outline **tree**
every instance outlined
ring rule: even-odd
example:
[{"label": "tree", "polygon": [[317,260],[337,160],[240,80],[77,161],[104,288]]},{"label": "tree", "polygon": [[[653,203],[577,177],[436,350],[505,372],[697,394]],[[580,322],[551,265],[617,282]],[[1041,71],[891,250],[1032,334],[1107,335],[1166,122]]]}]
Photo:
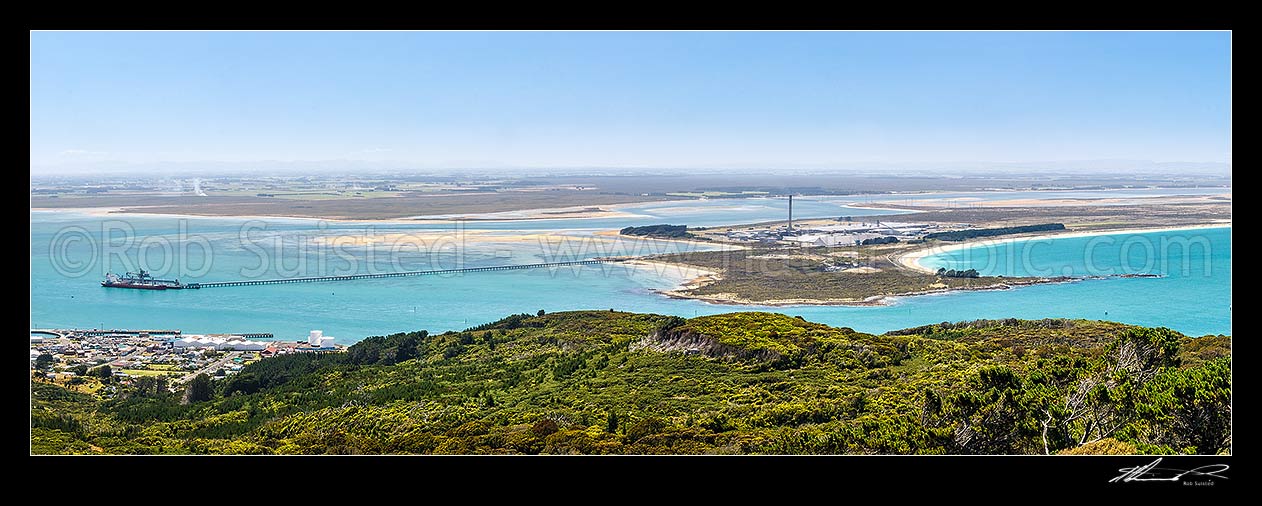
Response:
[{"label": "tree", "polygon": [[224,395],[230,395],[237,392],[245,394],[251,394],[257,392],[262,386],[261,377],[253,372],[242,372],[229,380],[224,390]]},{"label": "tree", "polygon": [[536,315],[540,317],[544,316],[546,314],[544,309],[539,309]]},{"label": "tree", "polygon": [[628,427],[625,434],[627,441],[634,442],[648,436],[660,433],[668,427],[667,422],[655,416],[649,416],[636,421]]},{"label": "tree", "polygon": [[1034,453],[1040,426],[1034,416],[1044,396],[1029,387],[1022,377],[1006,366],[984,367],[960,389],[945,397],[936,394],[926,395],[921,419],[927,421],[930,429],[939,429],[948,438],[946,444],[948,452],[963,454],[997,454]]},{"label": "tree", "polygon": [[419,342],[416,337],[410,335],[400,340],[395,353],[395,358],[396,362],[402,362],[417,357],[417,349]]},{"label": "tree", "polygon": [[980,276],[979,272],[975,269],[961,270],[954,270],[956,269],[947,270],[944,268],[938,268],[937,275],[945,277],[960,278],[976,278]]},{"label": "tree", "polygon": [[347,354],[349,362],[353,364],[372,364],[378,362],[381,357],[381,342],[385,339],[379,336],[375,336],[366,339],[350,347]]},{"label": "tree", "polygon": [[1108,350],[1108,356],[1119,369],[1142,376],[1144,380],[1151,378],[1162,367],[1174,367],[1181,364],[1178,356],[1180,335],[1172,330],[1164,327],[1157,328],[1129,328],[1122,332],[1117,340]]},{"label": "tree", "polygon": [[105,364],[93,370],[96,376],[104,380],[110,379],[113,375],[111,366],[109,364]]},{"label": "tree", "polygon": [[132,381],[133,394],[139,397],[159,397],[167,392],[166,383],[166,379],[160,376],[142,376],[137,378]]},{"label": "tree", "polygon": [[1139,418],[1159,420],[1166,423],[1155,431],[1159,438],[1145,437],[1150,441],[1175,449],[1194,448],[1196,454],[1216,454],[1231,447],[1231,381],[1230,358],[1219,358],[1198,367],[1186,368],[1166,368],[1136,393],[1136,406]]},{"label": "tree", "polygon": [[534,423],[531,429],[531,433],[538,438],[544,438],[558,431],[559,427],[557,423],[550,419],[544,418]]},{"label": "tree", "polygon": [[52,367],[55,362],[55,358],[50,354],[46,353],[41,353],[37,358],[35,362],[35,366],[37,370],[46,370]]},{"label": "tree", "polygon": [[79,364],[72,370],[79,376],[83,376],[87,375],[88,371],[88,366],[85,364]]},{"label": "tree", "polygon": [[608,416],[605,431],[611,433],[616,433],[619,425],[619,420],[615,412],[611,411]]},{"label": "tree", "polygon": [[189,403],[201,402],[210,400],[213,396],[213,390],[210,377],[203,372],[192,379],[187,387],[186,396]]}]

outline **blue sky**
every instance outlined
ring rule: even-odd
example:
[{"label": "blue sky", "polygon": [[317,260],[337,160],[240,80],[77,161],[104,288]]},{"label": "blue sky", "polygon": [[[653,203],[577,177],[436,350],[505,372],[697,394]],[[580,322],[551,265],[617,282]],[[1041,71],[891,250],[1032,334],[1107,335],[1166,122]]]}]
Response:
[{"label": "blue sky", "polygon": [[646,167],[811,166],[853,162],[1028,161],[1118,159],[1231,162],[1230,33],[1220,32],[647,32],[85,32],[35,32],[31,34],[30,151],[32,170],[99,162],[364,160],[432,167],[469,165]]}]

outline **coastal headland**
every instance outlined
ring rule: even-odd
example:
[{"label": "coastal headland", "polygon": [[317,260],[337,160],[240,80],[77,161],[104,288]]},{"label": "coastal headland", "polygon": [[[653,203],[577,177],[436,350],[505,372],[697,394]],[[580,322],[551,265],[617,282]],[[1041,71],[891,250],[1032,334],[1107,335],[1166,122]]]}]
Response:
[{"label": "coastal headland", "polygon": [[[887,304],[899,297],[973,290],[1002,290],[1038,284],[1088,281],[1097,277],[1046,276],[1042,277],[983,276],[967,277],[945,276],[921,263],[924,258],[961,249],[983,247],[1018,241],[1040,241],[1109,234],[1135,234],[1231,227],[1230,199],[1211,202],[1129,205],[1106,201],[1098,205],[1054,206],[1023,208],[992,207],[972,208],[898,206],[911,213],[883,217],[903,224],[919,223],[937,230],[969,230],[1024,226],[1051,222],[1064,224],[1063,231],[1020,233],[961,241],[921,240],[885,244],[822,246],[823,238],[813,243],[803,242],[767,241],[766,232],[784,233],[787,221],[690,229],[694,236],[721,243],[733,237],[763,237],[762,241],[739,241],[748,247],[742,250],[692,252],[653,256],[650,260],[710,270],[712,275],[693,279],[661,294],[675,298],[692,299],[719,304],[776,306],[795,305],[843,305],[862,306]],[[825,229],[839,226],[837,219],[796,221],[798,229]]]}]

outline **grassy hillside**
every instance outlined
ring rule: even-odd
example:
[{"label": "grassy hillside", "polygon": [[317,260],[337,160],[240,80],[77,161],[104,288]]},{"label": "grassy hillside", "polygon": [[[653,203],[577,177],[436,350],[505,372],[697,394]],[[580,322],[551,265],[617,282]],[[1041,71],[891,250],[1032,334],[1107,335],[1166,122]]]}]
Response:
[{"label": "grassy hillside", "polygon": [[516,315],[463,332],[428,335],[425,331],[365,339],[345,354],[286,356],[250,364],[234,377],[216,382],[211,400],[181,404],[182,392],[166,393],[145,381],[113,399],[100,399],[41,383],[33,384],[32,449],[34,453],[771,453],[1221,453],[1230,447],[1230,337],[1218,336],[1190,339],[1170,331],[1083,320],[993,320],[929,326],[876,336],[769,313],[736,313],[694,318],[583,310],[545,315]]}]

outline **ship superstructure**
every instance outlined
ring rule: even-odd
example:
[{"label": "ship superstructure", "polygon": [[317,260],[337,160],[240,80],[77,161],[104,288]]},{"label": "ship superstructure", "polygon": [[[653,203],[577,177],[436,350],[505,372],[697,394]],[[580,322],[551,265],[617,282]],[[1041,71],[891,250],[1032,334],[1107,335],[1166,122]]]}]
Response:
[{"label": "ship superstructure", "polygon": [[172,280],[161,279],[155,278],[146,271],[142,269],[137,273],[129,272],[122,276],[107,272],[106,279],[100,283],[104,287],[126,288],[156,290],[177,289],[181,289],[185,287],[178,279]]}]

